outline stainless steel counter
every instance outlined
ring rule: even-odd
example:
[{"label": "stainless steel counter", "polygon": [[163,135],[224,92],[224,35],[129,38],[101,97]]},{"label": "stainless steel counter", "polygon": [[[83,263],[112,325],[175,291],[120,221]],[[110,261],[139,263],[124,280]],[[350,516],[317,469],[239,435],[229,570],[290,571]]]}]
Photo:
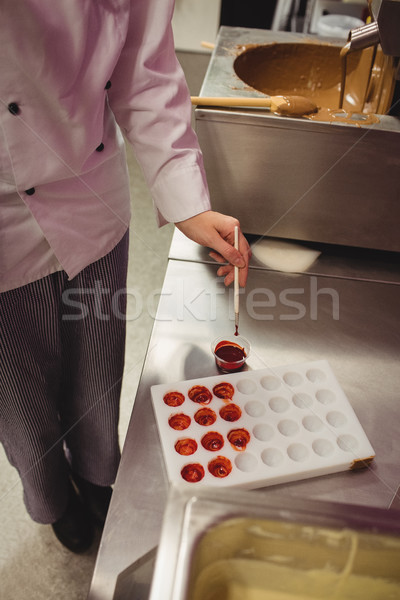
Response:
[{"label": "stainless steel counter", "polygon": [[[400,340],[400,272],[393,255],[356,253],[345,257],[339,248],[336,262],[334,248],[329,248],[307,274],[285,274],[265,269],[254,263],[250,270],[246,292],[241,296],[240,332],[250,340],[252,349],[247,368],[256,369],[323,358],[328,360],[351,403],[376,453],[376,458],[368,469],[326,476],[263,489],[271,498],[284,492],[286,498],[296,497],[386,508],[398,503],[397,491],[400,481],[400,465],[398,449],[400,371],[399,366]],[[158,311],[127,435],[113,497],[100,546],[88,600],[147,598],[154,550],[159,540],[168,487],[150,396],[150,385],[215,375],[217,371],[209,345],[216,336],[232,333],[234,328],[232,290],[226,290],[216,276],[216,266],[208,262],[206,253],[177,234],[174,238]]]}]

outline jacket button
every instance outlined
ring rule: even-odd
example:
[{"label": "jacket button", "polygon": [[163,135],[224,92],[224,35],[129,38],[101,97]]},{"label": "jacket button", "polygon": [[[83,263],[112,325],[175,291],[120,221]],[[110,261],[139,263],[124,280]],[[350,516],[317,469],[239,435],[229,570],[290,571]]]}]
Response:
[{"label": "jacket button", "polygon": [[104,89],[106,90],[110,89],[112,84],[110,80],[108,80],[106,84]]},{"label": "jacket button", "polygon": [[30,188],[26,190],[25,191],[26,194],[30,196],[34,194],[35,192],[35,188],[33,187],[31,188]]},{"label": "jacket button", "polygon": [[102,142],[96,149],[97,152],[102,152],[104,149],[104,145]]},{"label": "jacket button", "polygon": [[10,113],[14,115],[18,115],[20,111],[20,109],[17,103],[13,102],[12,102],[8,104],[8,109]]}]

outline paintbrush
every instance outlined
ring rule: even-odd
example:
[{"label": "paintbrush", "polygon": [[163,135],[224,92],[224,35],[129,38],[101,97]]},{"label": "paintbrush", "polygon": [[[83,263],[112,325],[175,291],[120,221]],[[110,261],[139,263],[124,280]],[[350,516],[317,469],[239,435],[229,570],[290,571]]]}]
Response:
[{"label": "paintbrush", "polygon": [[[238,330],[239,324],[239,269],[236,265],[234,268],[234,300],[235,322],[235,335],[237,336],[239,332]],[[234,246],[237,251],[239,247],[238,240],[238,226],[235,226],[234,233]]]}]

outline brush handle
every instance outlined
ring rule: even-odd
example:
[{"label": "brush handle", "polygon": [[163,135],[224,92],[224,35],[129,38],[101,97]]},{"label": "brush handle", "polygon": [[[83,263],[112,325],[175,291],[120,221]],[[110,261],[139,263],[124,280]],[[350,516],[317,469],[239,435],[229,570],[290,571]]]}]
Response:
[{"label": "brush handle", "polygon": [[202,47],[212,50],[215,48],[215,43],[204,41],[202,41],[201,44]]},{"label": "brush handle", "polygon": [[191,102],[195,105],[229,107],[239,106],[240,107],[271,107],[271,98],[267,97],[263,98],[257,97],[207,97],[191,96]]},{"label": "brush handle", "polygon": [[[235,325],[238,326],[239,312],[239,271],[238,267],[234,267],[234,301],[235,321]],[[234,246],[237,251],[239,247],[238,240],[238,226],[235,226],[234,233]]]}]

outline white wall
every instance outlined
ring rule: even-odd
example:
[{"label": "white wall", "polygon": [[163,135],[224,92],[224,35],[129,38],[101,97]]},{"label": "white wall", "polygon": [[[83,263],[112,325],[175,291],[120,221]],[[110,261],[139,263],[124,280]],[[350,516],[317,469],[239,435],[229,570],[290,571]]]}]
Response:
[{"label": "white wall", "polygon": [[175,41],[175,46],[177,50],[181,50],[200,51],[204,50],[201,46],[201,41],[214,42],[218,31],[219,25],[221,0],[175,0],[175,10],[173,20],[173,26]]}]

